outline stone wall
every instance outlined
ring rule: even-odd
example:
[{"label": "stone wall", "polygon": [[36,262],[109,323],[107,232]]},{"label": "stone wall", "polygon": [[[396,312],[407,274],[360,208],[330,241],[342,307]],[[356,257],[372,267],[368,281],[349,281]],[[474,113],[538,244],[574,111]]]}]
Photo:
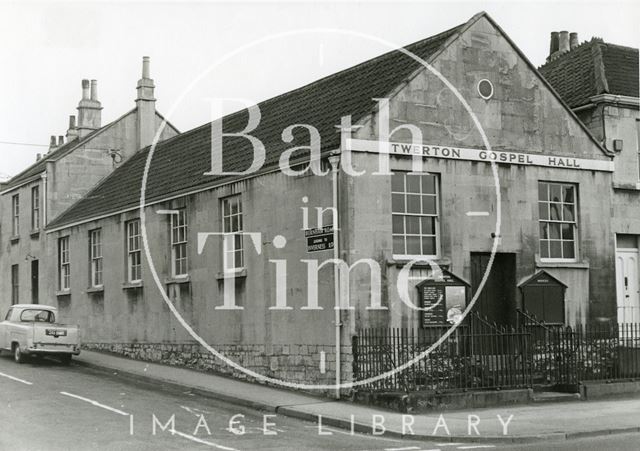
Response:
[{"label": "stone wall", "polygon": [[[328,385],[335,383],[335,347],[326,345],[276,345],[255,344],[251,345],[216,345],[215,349],[244,368],[264,376],[288,382],[303,384]],[[225,375],[248,381],[264,383],[263,381],[234,368],[215,356],[198,343],[84,343],[83,348],[88,350],[112,353],[133,359],[189,368]],[[342,375],[341,380],[350,382],[353,372],[353,356],[351,346],[341,346]],[[321,374],[320,367],[321,351],[326,354],[326,371]],[[330,395],[332,390],[308,389],[304,391]],[[278,386],[278,383],[266,382],[269,385]],[[342,392],[348,393],[349,389]]]}]

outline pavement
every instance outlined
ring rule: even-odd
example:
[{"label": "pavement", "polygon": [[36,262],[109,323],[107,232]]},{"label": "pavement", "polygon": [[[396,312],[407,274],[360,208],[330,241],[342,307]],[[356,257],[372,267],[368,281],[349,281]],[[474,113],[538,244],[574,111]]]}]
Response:
[{"label": "pavement", "polygon": [[640,432],[640,398],[548,403],[438,412],[408,415],[345,401],[332,400],[290,390],[280,389],[189,369],[135,360],[104,353],[84,351],[74,360],[75,364],[104,371],[118,377],[155,384],[176,389],[188,390],[197,395],[220,400],[232,404],[313,422],[320,434],[324,427],[336,427],[350,433],[356,432],[382,436],[421,440],[437,440],[441,442],[522,443],[534,443],[547,440],[556,441],[623,434],[634,434]]},{"label": "pavement", "polygon": [[[0,451],[117,451],[202,450],[209,449],[229,451],[259,450],[264,451],[304,451],[308,450],[355,451],[386,451],[401,448],[455,451],[465,444],[453,445],[450,441],[446,450],[433,441],[428,442],[347,432],[325,427],[320,435],[315,424],[281,415],[261,411],[194,394],[192,390],[174,389],[140,379],[133,381],[111,375],[103,370],[79,365],[64,366],[52,358],[35,358],[18,365],[10,355],[2,355],[0,362]],[[630,439],[620,435],[616,437],[624,447],[630,443]]]}]

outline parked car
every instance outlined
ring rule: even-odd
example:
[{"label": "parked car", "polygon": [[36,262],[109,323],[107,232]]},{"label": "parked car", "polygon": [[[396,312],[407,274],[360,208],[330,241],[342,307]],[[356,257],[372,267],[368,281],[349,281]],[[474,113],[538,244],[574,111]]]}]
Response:
[{"label": "parked car", "polygon": [[57,311],[56,307],[34,304],[19,304],[11,306],[4,319],[0,324],[0,350],[11,351],[17,363],[22,363],[27,355],[50,355],[58,357],[65,364],[70,363],[72,356],[80,353],[78,326],[61,324],[56,322]]}]

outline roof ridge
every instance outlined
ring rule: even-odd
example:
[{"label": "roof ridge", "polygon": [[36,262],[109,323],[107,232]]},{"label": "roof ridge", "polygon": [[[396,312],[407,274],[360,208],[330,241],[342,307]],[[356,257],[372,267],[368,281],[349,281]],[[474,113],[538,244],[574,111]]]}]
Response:
[{"label": "roof ridge", "polygon": [[[356,69],[361,69],[373,62],[377,62],[384,57],[388,57],[399,50],[399,48],[405,49],[409,47],[425,43],[440,38],[445,35],[451,33],[467,24],[467,21],[437,34],[405,45],[382,54],[331,74],[325,76],[298,87],[265,99],[260,101],[255,104],[257,106],[263,105],[300,91],[306,89],[310,88],[318,84],[345,74]],[[206,127],[210,127],[213,122],[220,120],[227,120],[245,111],[248,108],[241,108],[241,109],[231,112],[176,135],[163,141],[163,144],[167,144],[176,139],[188,136]],[[166,122],[169,123],[167,119],[163,117]],[[483,13],[478,13],[475,17]],[[145,150],[152,146],[148,146]]]},{"label": "roof ridge", "polygon": [[602,44],[608,47],[615,47],[623,49],[632,50],[638,52],[639,50],[638,48],[624,45],[612,43],[604,41],[602,41]]},{"label": "roof ridge", "polygon": [[609,93],[609,88],[606,73],[605,65],[604,64],[601,46],[598,41],[594,41],[594,43],[599,44],[591,47],[591,54],[593,63],[594,79],[596,91],[596,94]]}]

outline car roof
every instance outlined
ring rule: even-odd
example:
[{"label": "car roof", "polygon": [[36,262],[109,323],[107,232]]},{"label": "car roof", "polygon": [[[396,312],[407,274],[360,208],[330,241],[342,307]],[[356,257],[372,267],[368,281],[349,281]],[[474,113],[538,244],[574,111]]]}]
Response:
[{"label": "car roof", "polygon": [[15,304],[9,307],[12,308],[36,308],[50,310],[57,310],[57,307],[39,304]]}]

